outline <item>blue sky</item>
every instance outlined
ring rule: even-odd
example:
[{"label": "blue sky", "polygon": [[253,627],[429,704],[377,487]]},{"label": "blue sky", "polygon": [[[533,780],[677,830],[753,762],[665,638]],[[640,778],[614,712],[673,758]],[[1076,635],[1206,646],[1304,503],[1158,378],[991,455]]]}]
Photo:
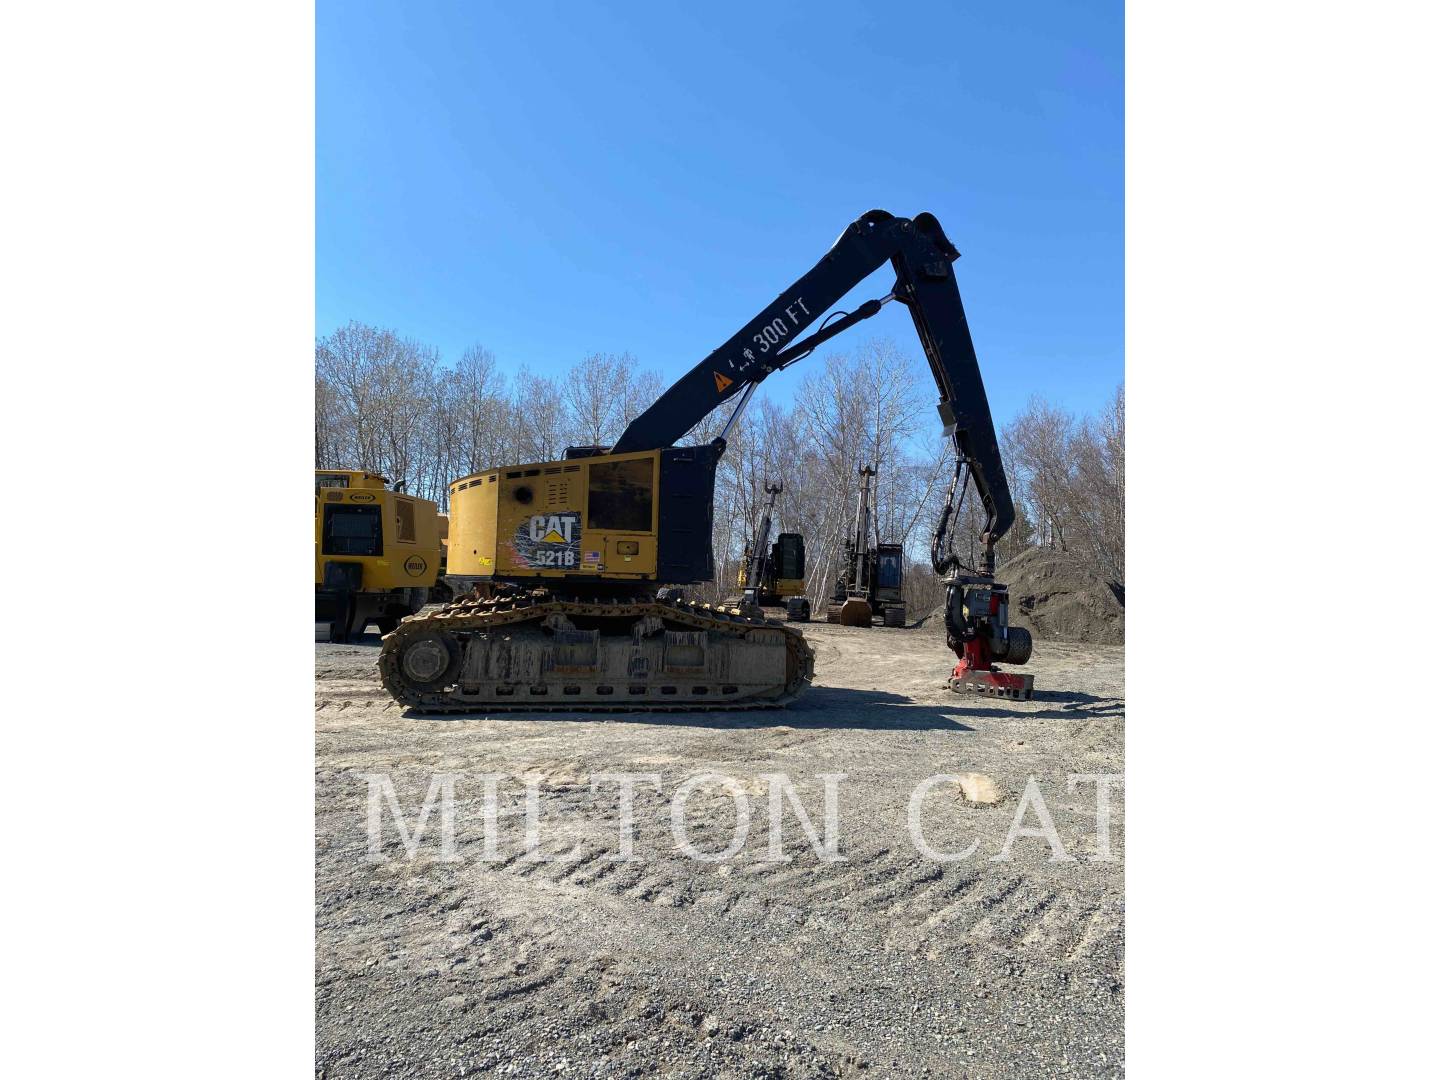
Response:
[{"label": "blue sky", "polygon": [[[996,418],[1002,423],[1038,391],[1080,413],[1098,406],[1123,378],[1123,8],[1120,3],[1033,2],[1028,4],[832,2],[821,4],[320,3],[317,7],[317,334],[353,319],[387,327],[437,346],[451,360],[472,342],[491,347],[507,371],[555,372],[590,352],[628,352],[673,380],[703,358],[821,256],[847,222],[874,206],[901,215],[932,211],[963,255],[956,270]],[[904,309],[893,305],[829,347],[887,335],[920,360],[922,354]],[[783,401],[815,361],[770,378],[765,389]],[[882,295],[894,278],[885,267],[855,291],[852,300]]]}]

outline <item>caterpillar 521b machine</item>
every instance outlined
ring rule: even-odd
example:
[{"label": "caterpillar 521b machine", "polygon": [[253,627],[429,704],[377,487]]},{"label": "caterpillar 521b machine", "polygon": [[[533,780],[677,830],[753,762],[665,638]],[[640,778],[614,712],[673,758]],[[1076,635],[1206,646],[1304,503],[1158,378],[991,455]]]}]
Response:
[{"label": "caterpillar 521b machine", "polygon": [[870,627],[878,616],[886,627],[903,627],[905,623],[905,606],[903,596],[903,549],[901,545],[879,543],[871,506],[870,484],[877,471],[867,464],[860,469],[860,492],[854,524],[846,543],[843,565],[837,579],[832,600],[827,609],[827,622],[853,626]]},{"label": "caterpillar 521b machine", "polygon": [[[1007,627],[1005,588],[993,582],[993,546],[1014,517],[983,384],[951,265],[959,255],[929,213],[910,219],[872,210],[850,224],[818,263],[657,399],[608,447],[571,447],[562,460],[501,467],[462,478],[451,484],[448,576],[482,586],[438,610],[406,619],[382,643],[379,665],[383,684],[401,704],[429,713],[508,709],[725,709],[784,705],[803,691],[813,675],[813,652],[797,628],[765,618],[756,607],[707,606],[657,589],[713,580],[712,529],[714,474],[734,423],[762,381],[895,300],[908,308],[936,380],[945,435],[956,442],[957,468],[931,550],[938,572],[948,575],[947,637],[970,674],[990,670],[993,658],[1023,662],[1017,630]],[[971,480],[986,510],[984,567],[963,577],[947,533],[958,490],[962,499]],[[888,261],[897,275],[889,294],[827,317],[812,334],[805,331],[850,290]],[[733,400],[734,408],[718,436],[707,444],[674,445],[713,409]]]},{"label": "caterpillar 521b machine", "polygon": [[375,623],[382,634],[391,633],[403,618],[421,610],[436,579],[440,560],[439,524],[436,504],[390,489],[384,477],[363,471],[316,470],[315,545],[316,623],[325,625],[330,642],[343,642],[363,632],[368,623]]},{"label": "caterpillar 521b machine", "polygon": [[754,537],[746,547],[739,574],[738,584],[742,591],[739,603],[762,607],[784,607],[789,621],[810,621],[810,604],[805,595],[805,552],[803,535],[792,532],[782,532],[772,546],[769,540],[775,502],[784,485],[778,482],[764,487],[768,497]]}]

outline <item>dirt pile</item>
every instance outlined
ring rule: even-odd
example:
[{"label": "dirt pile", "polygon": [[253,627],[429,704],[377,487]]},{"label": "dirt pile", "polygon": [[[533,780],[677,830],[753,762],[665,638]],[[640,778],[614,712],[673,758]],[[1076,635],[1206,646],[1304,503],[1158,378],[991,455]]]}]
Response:
[{"label": "dirt pile", "polygon": [[1011,623],[1029,628],[1037,640],[1056,639],[1101,644],[1124,644],[1124,614],[1123,589],[1114,588],[1072,555],[1045,548],[1032,548],[998,568],[997,579],[1009,586]]},{"label": "dirt pile", "polygon": [[[997,568],[996,579],[1009,586],[1011,623],[1029,629],[1037,640],[1062,640],[1098,644],[1124,644],[1124,612],[1123,589],[1112,587],[1074,556],[1046,548],[1033,548]],[[943,629],[943,604],[919,621],[917,625]]]}]

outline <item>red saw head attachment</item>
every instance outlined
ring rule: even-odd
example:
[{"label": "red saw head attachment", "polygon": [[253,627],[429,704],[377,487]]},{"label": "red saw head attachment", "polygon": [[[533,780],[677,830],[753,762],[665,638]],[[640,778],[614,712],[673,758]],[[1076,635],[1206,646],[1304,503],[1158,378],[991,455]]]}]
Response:
[{"label": "red saw head attachment", "polygon": [[1026,629],[1008,626],[1008,589],[986,577],[956,577],[947,587],[946,620],[947,642],[959,658],[948,684],[956,692],[972,692],[1018,700],[1029,700],[1033,694],[1033,676],[1003,672],[994,666],[994,661],[1003,660],[1009,664],[1022,665],[1031,657],[1032,638]]}]

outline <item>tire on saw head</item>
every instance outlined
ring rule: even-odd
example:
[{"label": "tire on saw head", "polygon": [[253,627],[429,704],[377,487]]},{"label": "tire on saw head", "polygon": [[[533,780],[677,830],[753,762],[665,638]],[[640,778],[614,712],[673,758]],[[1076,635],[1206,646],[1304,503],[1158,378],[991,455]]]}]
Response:
[{"label": "tire on saw head", "polygon": [[1033,643],[1032,636],[1028,630],[1022,627],[1010,626],[1008,630],[1008,640],[1004,642],[1005,648],[1003,653],[996,650],[993,657],[997,660],[1016,665],[1023,665],[1031,658]]}]

